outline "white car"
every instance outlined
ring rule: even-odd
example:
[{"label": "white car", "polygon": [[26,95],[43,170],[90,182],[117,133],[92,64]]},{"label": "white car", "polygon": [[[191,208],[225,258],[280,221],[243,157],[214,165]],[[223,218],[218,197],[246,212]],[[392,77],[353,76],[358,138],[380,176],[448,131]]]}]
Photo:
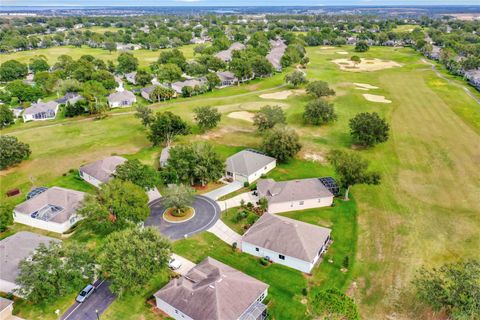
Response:
[{"label": "white car", "polygon": [[171,258],[168,264],[169,268],[173,270],[177,270],[182,266],[182,262],[180,260],[173,258]]}]

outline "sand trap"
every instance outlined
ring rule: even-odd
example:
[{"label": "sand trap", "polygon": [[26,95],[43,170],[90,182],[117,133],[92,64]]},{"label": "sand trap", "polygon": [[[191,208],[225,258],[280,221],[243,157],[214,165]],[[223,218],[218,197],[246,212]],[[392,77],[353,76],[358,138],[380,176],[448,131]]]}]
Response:
[{"label": "sand trap", "polygon": [[277,92],[265,94],[260,95],[259,97],[263,99],[283,100],[287,99],[290,95],[297,94],[304,94],[306,90],[302,89],[298,89],[296,90],[288,90]]},{"label": "sand trap", "polygon": [[391,103],[392,101],[387,99],[383,96],[377,95],[367,94],[363,94],[364,98],[369,101],[373,102],[384,103]]},{"label": "sand trap", "polygon": [[227,115],[227,117],[246,121],[254,123],[253,122],[253,120],[254,114],[250,112],[246,111],[235,111],[237,112],[232,112]]},{"label": "sand trap", "polygon": [[345,51],[339,51],[335,53],[338,53],[336,54],[344,55],[348,55],[349,53]]},{"label": "sand trap", "polygon": [[324,50],[336,48],[332,46],[322,46],[321,48],[320,46],[320,50]]},{"label": "sand trap", "polygon": [[356,86],[363,89],[378,89],[378,87],[368,84],[362,83],[352,83]]},{"label": "sand trap", "polygon": [[349,59],[338,59],[331,61],[336,64],[340,67],[341,71],[342,70],[354,72],[365,72],[376,71],[396,67],[401,67],[402,65],[396,62],[392,61],[386,61],[375,58],[376,59],[364,59],[362,58],[360,63],[356,64]]}]

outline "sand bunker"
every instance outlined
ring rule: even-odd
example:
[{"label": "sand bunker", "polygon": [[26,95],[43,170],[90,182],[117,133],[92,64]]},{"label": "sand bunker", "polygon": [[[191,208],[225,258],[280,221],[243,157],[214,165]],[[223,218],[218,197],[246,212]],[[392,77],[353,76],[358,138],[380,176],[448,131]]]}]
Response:
[{"label": "sand bunker", "polygon": [[299,89],[295,90],[286,90],[278,92],[271,93],[265,94],[260,95],[259,97],[263,99],[283,100],[287,99],[290,95],[297,94],[304,94],[305,92],[306,91],[302,89]]},{"label": "sand bunker", "polygon": [[331,61],[339,66],[341,70],[356,72],[363,72],[376,71],[396,67],[401,67],[402,65],[396,62],[392,61],[388,61],[377,59],[378,58],[372,59],[364,59],[362,58],[360,63],[356,64],[349,59],[338,59]]},{"label": "sand bunker", "polygon": [[349,53],[345,51],[339,51],[335,53],[338,53],[336,54],[344,55],[348,55]]},{"label": "sand bunker", "polygon": [[368,84],[360,83],[352,83],[356,86],[360,89],[360,88],[363,89],[378,89],[378,87]]},{"label": "sand bunker", "polygon": [[332,46],[322,46],[321,48],[320,46],[320,50],[324,50],[336,48]]},{"label": "sand bunker", "polygon": [[227,117],[235,119],[244,120],[244,121],[253,122],[253,120],[254,114],[250,112],[246,111],[235,111],[237,112],[232,112],[227,115]]},{"label": "sand bunker", "polygon": [[367,94],[363,94],[364,98],[369,101],[373,102],[384,103],[391,103],[392,101],[387,99],[383,96],[377,95]]}]

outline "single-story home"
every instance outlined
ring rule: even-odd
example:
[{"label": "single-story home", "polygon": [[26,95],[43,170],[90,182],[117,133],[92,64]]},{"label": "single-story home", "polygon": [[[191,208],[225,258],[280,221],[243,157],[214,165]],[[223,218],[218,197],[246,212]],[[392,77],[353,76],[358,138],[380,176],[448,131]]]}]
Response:
[{"label": "single-story home", "polygon": [[282,69],[281,60],[284,54],[287,47],[283,40],[279,39],[277,40],[270,40],[271,48],[270,52],[266,55],[267,60],[271,63],[275,70],[279,72],[283,70]]},{"label": "single-story home", "polygon": [[193,88],[197,86],[201,86],[206,84],[206,81],[203,79],[189,79],[189,80],[173,82],[171,85],[171,88],[178,94],[182,94],[182,91],[183,87],[191,87]]},{"label": "single-story home", "polygon": [[47,245],[51,242],[60,242],[60,240],[34,233],[25,231],[20,231],[0,241],[0,292],[11,292],[18,287],[16,280],[19,274],[19,263],[23,260],[31,256],[35,250],[41,244]]},{"label": "single-story home", "polygon": [[12,111],[14,115],[15,118],[20,118],[22,113],[25,110],[21,107],[16,107],[18,108],[13,108]]},{"label": "single-story home", "polygon": [[68,230],[78,221],[83,218],[76,213],[85,197],[85,193],[79,191],[57,187],[52,187],[18,205],[14,209],[13,214],[15,222],[58,233],[62,233]]},{"label": "single-story home", "polygon": [[238,79],[232,72],[228,71],[217,71],[216,74],[220,80],[220,84],[216,87],[221,88],[234,85],[238,83]]},{"label": "single-story home", "polygon": [[268,212],[273,213],[286,212],[290,211],[331,206],[333,202],[334,194],[324,185],[320,179],[316,178],[311,178],[307,179],[300,179],[277,182],[272,179],[262,179],[257,182],[257,190],[259,198],[266,198],[268,201]]},{"label": "single-story home", "polygon": [[110,94],[107,99],[109,104],[110,108],[125,107],[131,106],[132,104],[136,102],[136,97],[131,91],[127,90],[122,90],[124,91],[115,92]]},{"label": "single-story home", "polygon": [[136,76],[137,72],[135,71],[133,72],[132,72],[124,74],[124,76],[127,82],[128,82],[135,85],[136,83]]},{"label": "single-story home", "polygon": [[34,103],[29,107],[24,110],[23,115],[23,119],[26,123],[26,121],[33,121],[48,120],[55,119],[57,113],[59,109],[59,103],[55,101],[50,101],[48,102],[42,102]]},{"label": "single-story home", "polygon": [[109,181],[113,176],[118,165],[125,163],[128,160],[119,156],[111,156],[83,166],[79,167],[79,174],[82,179],[98,188],[99,188],[101,184]]},{"label": "single-story home", "polygon": [[236,181],[252,183],[253,182],[276,167],[276,159],[266,155],[258,151],[251,149],[245,149],[227,158],[226,163],[226,177],[231,178]]},{"label": "single-story home", "polygon": [[238,50],[243,50],[246,48],[244,44],[238,42],[232,43],[228,49],[220,51],[214,55],[216,57],[224,61],[224,62],[228,62],[232,60],[232,55],[233,51]]},{"label": "single-story home", "polygon": [[464,77],[468,80],[470,84],[480,91],[480,69],[473,69],[475,70],[470,70],[466,71]]},{"label": "single-story home", "polygon": [[67,92],[64,96],[56,100],[57,103],[61,104],[65,104],[69,103],[70,104],[74,104],[78,101],[83,99],[83,97],[77,93],[73,92]]},{"label": "single-story home", "polygon": [[266,318],[267,312],[266,307],[262,302],[268,294],[268,285],[256,279],[226,265],[210,257],[208,257],[199,264],[193,268],[184,276],[172,279],[167,285],[154,294],[156,301],[156,306],[171,317],[178,320],[182,319],[205,320],[245,320],[249,319],[262,320]]},{"label": "single-story home", "polygon": [[330,229],[281,216],[265,213],[255,223],[243,236],[241,248],[243,252],[259,257],[266,258],[272,261],[301,271],[309,274],[322,255],[327,249],[330,242]]},{"label": "single-story home", "polygon": [[163,148],[161,152],[161,154],[159,160],[160,167],[162,168],[166,166],[170,157],[170,151],[171,147],[170,146],[166,146],[168,147]]},{"label": "single-story home", "polygon": [[156,85],[152,85],[141,89],[140,93],[143,98],[149,101],[152,101],[151,96],[150,96],[154,89],[155,89]]}]

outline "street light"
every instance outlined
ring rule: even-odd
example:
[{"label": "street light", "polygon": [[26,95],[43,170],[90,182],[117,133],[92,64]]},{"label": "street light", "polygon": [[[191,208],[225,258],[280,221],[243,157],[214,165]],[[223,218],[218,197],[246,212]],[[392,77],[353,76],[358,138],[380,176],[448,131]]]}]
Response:
[{"label": "street light", "polygon": [[99,318],[98,309],[95,310],[96,314],[97,320],[101,319]]}]

